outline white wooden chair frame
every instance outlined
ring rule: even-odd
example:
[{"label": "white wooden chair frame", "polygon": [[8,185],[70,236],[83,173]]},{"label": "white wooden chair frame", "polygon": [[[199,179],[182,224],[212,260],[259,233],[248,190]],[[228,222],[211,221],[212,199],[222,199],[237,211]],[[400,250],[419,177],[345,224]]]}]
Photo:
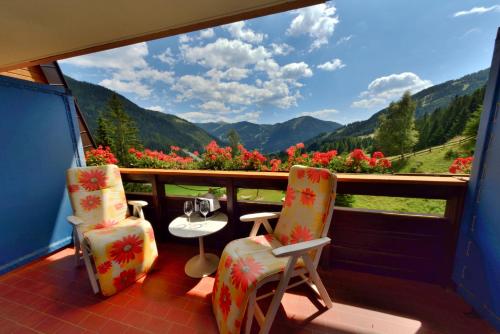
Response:
[{"label": "white wooden chair frame", "polygon": [[[73,239],[75,251],[75,256],[76,266],[80,265],[82,258],[86,268],[90,283],[94,294],[96,294],[100,291],[98,283],[98,276],[97,278],[95,267],[92,260],[92,251],[89,244],[86,241],[82,233],[78,232],[78,225],[85,224],[84,220],[76,216],[68,216],[67,219],[69,223],[73,226]],[[133,207],[133,215],[144,220],[144,214],[142,208],[148,204],[146,201],[132,200],[127,203]]]},{"label": "white wooden chair frame", "polygon": [[[245,333],[249,334],[251,329],[254,316],[260,326],[259,334],[268,334],[280,305],[283,296],[286,290],[305,283],[322,299],[327,308],[331,308],[333,305],[330,297],[318,274],[317,269],[323,247],[332,241],[327,235],[333,214],[335,198],[331,198],[327,219],[320,238],[304,242],[279,247],[272,250],[272,254],[277,257],[289,257],[288,261],[283,272],[278,273],[266,278],[258,283],[255,289],[249,298],[245,328]],[[240,220],[246,222],[255,222],[249,236],[252,237],[256,236],[261,225],[263,225],[268,234],[272,234],[273,230],[268,220],[280,217],[280,212],[268,212],[264,213],[249,214],[240,217]],[[277,288],[273,291],[269,293],[257,296],[257,290],[268,282],[279,281]],[[274,296],[268,309],[265,315],[257,303],[258,300],[269,297]],[[300,257],[306,266],[295,270],[296,264]],[[300,276],[301,280],[289,285],[290,279]],[[316,250],[314,258],[311,258],[309,252]]]}]

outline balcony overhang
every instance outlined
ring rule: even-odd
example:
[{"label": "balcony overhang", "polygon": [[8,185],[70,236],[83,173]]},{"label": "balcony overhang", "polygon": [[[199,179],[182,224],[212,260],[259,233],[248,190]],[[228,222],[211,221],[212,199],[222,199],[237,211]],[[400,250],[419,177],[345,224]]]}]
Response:
[{"label": "balcony overhang", "polygon": [[44,2],[30,0],[28,1],[13,1],[4,3],[0,12],[0,27],[4,33],[0,35],[0,43],[3,47],[0,57],[0,72],[22,67],[30,66],[150,40],[189,32],[238,21],[276,13],[325,2],[321,0],[215,0],[207,1],[187,0],[177,1],[147,0],[71,1],[55,0],[50,2],[50,7]]}]

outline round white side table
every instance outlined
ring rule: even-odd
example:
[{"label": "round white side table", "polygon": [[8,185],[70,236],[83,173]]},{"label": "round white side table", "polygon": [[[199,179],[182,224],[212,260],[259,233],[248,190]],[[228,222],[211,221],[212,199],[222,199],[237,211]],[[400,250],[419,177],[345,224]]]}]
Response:
[{"label": "round white side table", "polygon": [[206,220],[197,213],[192,214],[189,221],[185,215],[176,218],[170,223],[168,228],[170,233],[175,236],[183,238],[198,238],[199,242],[199,254],[188,260],[185,266],[185,274],[194,278],[201,278],[209,275],[216,271],[218,265],[219,259],[217,255],[209,253],[205,253],[204,246],[203,237],[215,233],[219,231],[227,225],[227,215],[221,212],[207,218]]}]

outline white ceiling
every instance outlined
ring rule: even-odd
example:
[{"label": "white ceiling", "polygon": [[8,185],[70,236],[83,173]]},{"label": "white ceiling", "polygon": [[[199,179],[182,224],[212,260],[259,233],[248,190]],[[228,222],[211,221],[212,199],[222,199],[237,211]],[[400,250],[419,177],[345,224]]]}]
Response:
[{"label": "white ceiling", "polygon": [[148,0],[23,0],[21,1],[2,1],[0,13],[0,71],[37,64],[139,42],[205,28],[217,25],[323,2],[319,0]]}]

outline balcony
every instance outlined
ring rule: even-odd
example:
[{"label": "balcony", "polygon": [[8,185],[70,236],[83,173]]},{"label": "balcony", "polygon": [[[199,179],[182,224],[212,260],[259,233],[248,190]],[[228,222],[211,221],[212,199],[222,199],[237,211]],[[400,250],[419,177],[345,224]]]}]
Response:
[{"label": "balcony", "polygon": [[[441,199],[447,201],[444,216],[424,214],[399,213],[338,207],[335,211],[330,233],[334,243],[323,255],[320,272],[334,301],[334,307],[328,310],[306,290],[299,287],[287,291],[271,333],[449,333],[494,332],[487,323],[474,315],[469,306],[450,290],[451,267],[460,215],[467,179],[452,177],[429,177],[378,175],[339,175],[338,193],[348,194]],[[67,248],[0,277],[0,325],[3,333],[20,332],[65,333],[93,332],[116,333],[217,333],[217,327],[211,311],[211,294],[214,278],[193,279],[186,276],[183,269],[185,262],[198,251],[195,244],[169,236],[167,226],[172,218],[181,214],[184,197],[165,194],[165,185],[172,184],[224,187],[228,198],[220,203],[231,221],[224,230],[206,239],[207,247],[218,254],[229,240],[247,235],[251,227],[237,219],[240,214],[264,210],[279,210],[281,204],[239,200],[236,195],[238,188],[286,189],[287,173],[234,172],[120,169],[125,183],[151,183],[152,193],[129,193],[128,198],[148,200],[147,218],[153,223],[159,244],[159,260],[153,272],[124,291],[108,298],[93,295],[84,267],[75,267],[72,247]]]}]

